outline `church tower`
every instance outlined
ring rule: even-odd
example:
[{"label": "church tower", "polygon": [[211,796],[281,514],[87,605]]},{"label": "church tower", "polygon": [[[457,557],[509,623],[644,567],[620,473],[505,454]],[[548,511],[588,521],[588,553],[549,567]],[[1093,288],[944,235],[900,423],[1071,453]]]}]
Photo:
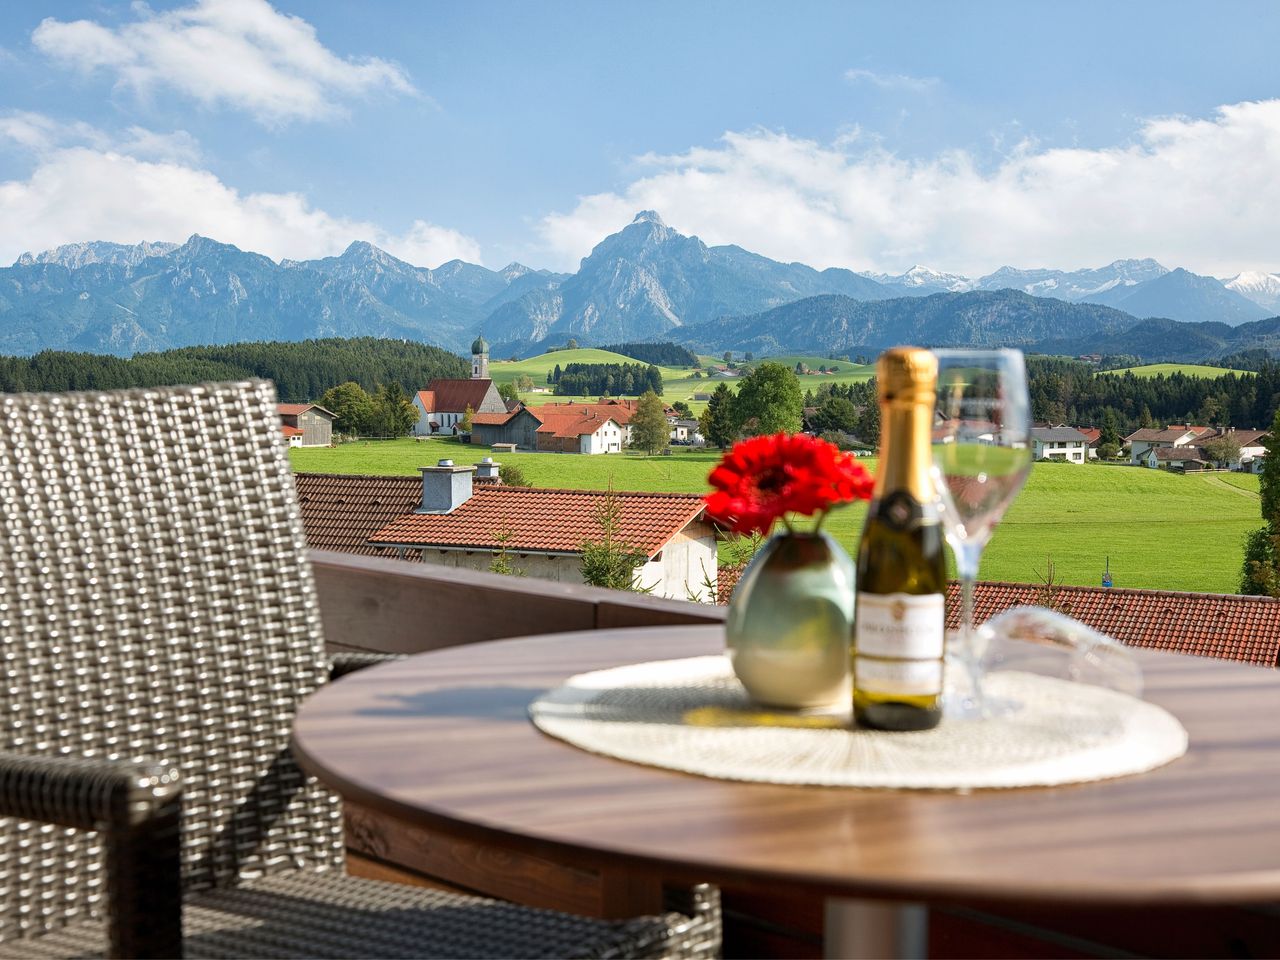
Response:
[{"label": "church tower", "polygon": [[471,348],[472,356],[472,379],[489,379],[488,367],[489,363],[489,346],[481,334],[473,343]]}]

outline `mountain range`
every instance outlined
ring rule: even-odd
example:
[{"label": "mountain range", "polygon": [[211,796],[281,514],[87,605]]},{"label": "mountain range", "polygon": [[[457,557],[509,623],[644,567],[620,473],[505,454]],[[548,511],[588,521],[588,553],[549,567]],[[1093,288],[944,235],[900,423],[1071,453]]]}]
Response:
[{"label": "mountain range", "polygon": [[602,240],[570,275],[513,264],[496,271],[456,259],[433,269],[407,263],[366,242],[353,242],[339,257],[281,262],[197,235],[183,244],[83,242],[23,256],[0,272],[0,352],[26,354],[49,348],[128,354],[177,346],[257,340],[369,335],[417,340],[463,352],[479,330],[494,344],[495,355],[532,354],[573,337],[584,343],[653,339],[681,339],[711,349],[836,349],[838,344],[870,349],[911,338],[923,343],[1024,344],[1118,336],[1145,317],[1230,328],[1265,319],[1280,309],[1280,274],[1248,273],[1224,281],[1165,267],[1151,259],[1121,260],[1096,269],[1070,271],[1005,267],[977,280],[917,266],[897,276],[777,262],[734,245],[712,246],[670,228],[654,211],[641,211],[630,225]]}]

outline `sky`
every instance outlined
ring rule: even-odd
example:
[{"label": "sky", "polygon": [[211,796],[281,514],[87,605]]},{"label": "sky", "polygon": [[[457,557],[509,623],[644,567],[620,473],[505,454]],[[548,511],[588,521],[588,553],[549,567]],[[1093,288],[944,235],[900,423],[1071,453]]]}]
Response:
[{"label": "sky", "polygon": [[596,243],[646,209],[710,244],[730,243],[784,261],[897,273],[917,264],[976,277],[1004,265],[1074,269],[1145,256],[1216,277],[1280,268],[1280,2],[750,2],[492,2],[236,0],[119,3],[92,1],[0,4],[0,263],[67,242],[183,240],[195,232],[279,259],[337,255],[353,240],[367,240],[412,263],[432,267],[456,257],[497,269],[511,261],[571,272]]}]

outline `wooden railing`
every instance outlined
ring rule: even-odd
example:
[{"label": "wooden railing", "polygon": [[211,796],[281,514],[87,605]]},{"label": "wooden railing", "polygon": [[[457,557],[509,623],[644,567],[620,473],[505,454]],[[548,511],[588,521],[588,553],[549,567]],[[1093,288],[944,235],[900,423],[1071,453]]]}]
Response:
[{"label": "wooden railing", "polygon": [[620,627],[723,622],[724,607],[584,586],[434,565],[324,551],[312,551],[311,558],[318,589],[326,639],[332,649],[406,654],[482,641],[534,634]]}]

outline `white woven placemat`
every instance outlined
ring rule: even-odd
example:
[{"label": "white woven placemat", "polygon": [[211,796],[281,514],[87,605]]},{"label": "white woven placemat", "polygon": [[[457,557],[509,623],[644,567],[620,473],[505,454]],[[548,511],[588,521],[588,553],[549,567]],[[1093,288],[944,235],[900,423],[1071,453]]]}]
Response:
[{"label": "white woven placemat", "polygon": [[929,789],[1001,788],[1056,785],[1105,779],[1148,771],[1184,755],[1188,737],[1180,722],[1160,707],[1107,689],[1025,673],[991,674],[985,689],[992,699],[1016,706],[1006,715],[994,719],[946,721],[930,732],[884,733],[850,729],[847,715],[781,712],[755,706],[741,687],[725,657],[711,656],[631,665],[579,675],[530,704],[531,720],[543,732],[591,752],[623,760],[721,779],[807,785]]}]

